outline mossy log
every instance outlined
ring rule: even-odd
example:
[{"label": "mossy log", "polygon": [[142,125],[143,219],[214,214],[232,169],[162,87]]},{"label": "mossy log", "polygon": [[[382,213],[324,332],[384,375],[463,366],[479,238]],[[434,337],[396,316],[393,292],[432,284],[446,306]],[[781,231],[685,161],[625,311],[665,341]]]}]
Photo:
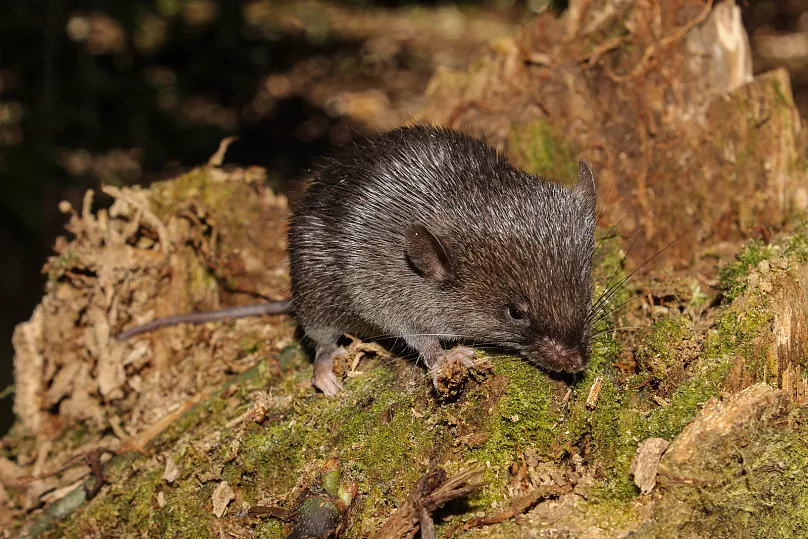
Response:
[{"label": "mossy log", "polygon": [[[366,537],[376,533],[419,484],[427,494],[478,468],[483,485],[432,514],[437,533],[456,537],[798,537],[808,526],[806,371],[808,352],[808,232],[794,217],[805,184],[800,122],[780,73],[708,96],[690,109],[696,119],[721,114],[729,127],[699,131],[724,135],[695,141],[670,131],[667,152],[627,153],[628,159],[601,163],[607,179],[627,174],[633,157],[661,172],[679,153],[711,167],[709,177],[738,186],[732,200],[692,199],[695,179],[676,194],[680,215],[708,217],[687,270],[644,276],[608,302],[614,308],[640,292],[644,304],[632,303],[598,323],[589,369],[577,379],[555,378],[511,356],[491,356],[470,372],[457,398],[437,399],[422,368],[368,343],[354,342],[339,373],[346,378],[345,393],[328,399],[312,390],[310,358],[296,340],[294,320],[287,316],[163,329],[122,344],[112,338],[119,330],[156,316],[288,295],[284,229],[288,211],[285,199],[265,189],[261,170],[226,170],[212,164],[147,189],[106,189],[115,201],[110,209],[92,213],[90,194],[79,212],[69,207],[71,239],[60,240],[48,264],[47,294],[29,322],[20,325],[14,336],[18,423],[3,441],[0,469],[0,526],[7,536],[71,537],[302,536],[306,530],[331,530],[343,537]],[[455,116],[481,114],[502,124],[503,150],[526,167],[528,151],[561,180],[573,178],[565,169],[592,139],[573,130],[562,115],[510,117],[481,104],[485,91]],[[578,80],[584,69],[618,65],[623,43],[624,23],[645,13],[638,2],[593,26],[589,17],[609,2],[591,2],[589,12],[573,1],[560,30],[542,18],[519,39],[529,39],[538,27],[569,34],[582,55],[572,68],[544,69]],[[704,253],[725,253],[724,241],[748,237],[748,224],[764,220],[767,233],[722,262],[718,296],[706,297],[692,272]],[[628,274],[621,237],[604,240],[594,261],[597,295]],[[498,44],[482,64],[529,73],[545,61],[540,51]],[[730,149],[761,177],[742,169],[728,179],[723,168],[738,166],[714,156]],[[671,226],[673,209],[648,238],[650,246]],[[494,78],[476,66],[463,76],[488,85]],[[701,15],[703,4],[682,1],[686,21]],[[707,15],[689,29],[707,40]],[[673,179],[659,171],[659,193],[673,189]],[[777,186],[753,201],[748,195],[764,186]],[[633,333],[617,331],[628,322],[643,328]],[[444,88],[440,75],[433,86],[432,99]],[[717,221],[734,223],[724,235]],[[588,108],[569,107],[580,117]],[[678,20],[664,15],[662,26]],[[517,111],[542,111],[527,105]]]}]

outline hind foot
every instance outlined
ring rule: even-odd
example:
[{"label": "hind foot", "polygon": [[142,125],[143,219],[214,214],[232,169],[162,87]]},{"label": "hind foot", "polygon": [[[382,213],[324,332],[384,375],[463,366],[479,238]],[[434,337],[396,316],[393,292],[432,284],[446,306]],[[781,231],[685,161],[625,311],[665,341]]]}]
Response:
[{"label": "hind foot", "polygon": [[439,354],[434,362],[429,366],[434,388],[440,391],[439,382],[449,388],[461,384],[465,378],[466,370],[475,367],[474,359],[477,353],[475,349],[465,346],[457,346],[449,350],[445,350]]},{"label": "hind foot", "polygon": [[314,363],[314,373],[312,381],[313,385],[329,397],[337,395],[343,388],[342,384],[337,377],[333,370],[333,363],[336,356],[346,354],[346,349],[332,344],[318,346]]}]

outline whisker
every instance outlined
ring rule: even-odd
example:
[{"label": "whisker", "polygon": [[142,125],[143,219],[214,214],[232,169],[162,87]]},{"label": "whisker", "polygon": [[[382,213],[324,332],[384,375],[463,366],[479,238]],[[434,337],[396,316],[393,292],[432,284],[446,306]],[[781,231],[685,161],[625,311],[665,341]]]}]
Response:
[{"label": "whisker", "polygon": [[630,253],[637,240],[649,221],[652,214],[650,214],[646,219],[642,226],[632,240],[626,252],[623,256],[620,263],[613,273],[606,285],[606,290],[602,293],[600,298],[594,303],[593,309],[597,309],[605,300],[603,299],[606,294],[610,294],[615,287],[614,286],[610,286],[627,257]]},{"label": "whisker", "polygon": [[594,250],[596,252],[604,241],[613,236],[610,236],[614,229],[628,217],[624,216],[613,225],[610,228],[601,238],[598,242]]},{"label": "whisker", "polygon": [[[471,337],[460,334],[444,333],[407,333],[403,334],[397,333],[385,333],[383,334],[379,334],[361,339],[359,340],[368,341],[383,339],[393,339],[397,340],[402,338],[413,337],[434,337],[452,339],[471,339]],[[396,344],[400,344],[397,341]]]},{"label": "whisker", "polygon": [[616,175],[613,175],[612,182],[611,182],[606,194],[604,198],[604,200],[597,218],[597,221],[600,221],[601,218],[605,209],[606,204],[611,191],[615,183],[616,179]]},{"label": "whisker", "polygon": [[600,335],[613,332],[622,331],[636,330],[643,329],[643,326],[623,326],[625,327],[613,328],[609,328],[598,331],[592,333],[593,338]]},{"label": "whisker", "polygon": [[[679,240],[687,234],[683,233],[675,239],[666,245],[666,246],[644,262],[639,266],[620,283],[620,287],[624,285],[640,270],[670,247]],[[628,302],[628,301],[622,304],[608,312],[611,313],[616,309]],[[612,292],[610,292],[610,298],[619,288],[619,287]],[[630,301],[636,298],[632,298]]]}]

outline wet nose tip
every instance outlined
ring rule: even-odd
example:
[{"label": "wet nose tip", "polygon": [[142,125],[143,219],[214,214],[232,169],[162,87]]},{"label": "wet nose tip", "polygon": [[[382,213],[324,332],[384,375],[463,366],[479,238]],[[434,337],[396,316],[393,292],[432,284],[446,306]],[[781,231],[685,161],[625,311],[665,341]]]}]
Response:
[{"label": "wet nose tip", "polygon": [[579,350],[570,347],[549,338],[545,338],[540,342],[537,350],[541,363],[553,370],[562,372],[575,373],[581,372],[585,367],[584,359]]},{"label": "wet nose tip", "polygon": [[565,358],[566,364],[564,371],[572,373],[577,373],[583,371],[585,366],[582,358],[579,352],[574,351]]}]

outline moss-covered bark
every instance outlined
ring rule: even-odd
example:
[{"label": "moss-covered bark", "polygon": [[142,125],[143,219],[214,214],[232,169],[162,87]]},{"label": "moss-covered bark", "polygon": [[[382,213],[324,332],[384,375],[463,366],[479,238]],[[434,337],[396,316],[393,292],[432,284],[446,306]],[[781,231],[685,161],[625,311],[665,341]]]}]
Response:
[{"label": "moss-covered bark", "polygon": [[[472,461],[484,462],[486,487],[441,513],[439,528],[444,530],[471,515],[493,513],[514,495],[544,483],[574,484],[574,492],[527,513],[525,522],[578,534],[597,523],[598,537],[620,537],[631,530],[648,537],[673,537],[671,529],[694,537],[713,531],[743,528],[754,536],[793,530],[807,518],[791,505],[766,502],[803,494],[800,480],[792,481],[805,459],[799,444],[806,425],[802,409],[795,409],[790,393],[755,388],[756,401],[740,406],[733,398],[700,411],[710,399],[723,398],[755,382],[783,380],[772,374],[783,329],[775,323],[783,312],[783,301],[804,302],[805,238],[800,232],[768,247],[763,258],[756,243],[749,246],[724,274],[727,291],[746,281],[745,290],[721,310],[702,343],[692,322],[681,316],[664,317],[636,336],[633,349],[638,371],[628,377],[614,367],[622,347],[608,332],[595,338],[591,368],[578,380],[557,380],[513,357],[490,357],[493,370],[470,382],[456,402],[438,402],[423,371],[402,358],[366,357],[346,383],[346,393],[329,400],[311,390],[309,357],[295,343],[278,352],[261,352],[258,363],[189,410],[144,446],[145,453],[122,451],[105,466],[106,483],[96,498],[75,508],[68,497],[57,503],[74,508],[41,536],[134,535],[182,536],[217,533],[219,529],[250,531],[259,537],[284,537],[283,524],[274,518],[246,517],[248,508],[274,506],[293,511],[299,492],[310,487],[328,461],[338,459],[342,477],[357,483],[345,537],[364,537],[379,527],[428,468],[430,458],[438,458],[450,475]],[[640,495],[628,471],[638,445],[651,436],[674,442],[661,461],[660,483],[652,495]],[[222,519],[213,515],[212,491],[225,481],[235,494]],[[767,507],[785,519],[737,519],[736,497],[746,498],[744,515]],[[516,529],[508,522],[469,534],[511,538]],[[613,266],[619,253],[612,242],[601,250],[603,267]],[[599,400],[587,406],[594,380],[601,380]],[[738,420],[726,408],[754,415],[755,420]],[[176,466],[175,478],[164,479],[168,459]],[[264,411],[246,415],[264,395]],[[743,265],[755,249],[755,264]]]}]

